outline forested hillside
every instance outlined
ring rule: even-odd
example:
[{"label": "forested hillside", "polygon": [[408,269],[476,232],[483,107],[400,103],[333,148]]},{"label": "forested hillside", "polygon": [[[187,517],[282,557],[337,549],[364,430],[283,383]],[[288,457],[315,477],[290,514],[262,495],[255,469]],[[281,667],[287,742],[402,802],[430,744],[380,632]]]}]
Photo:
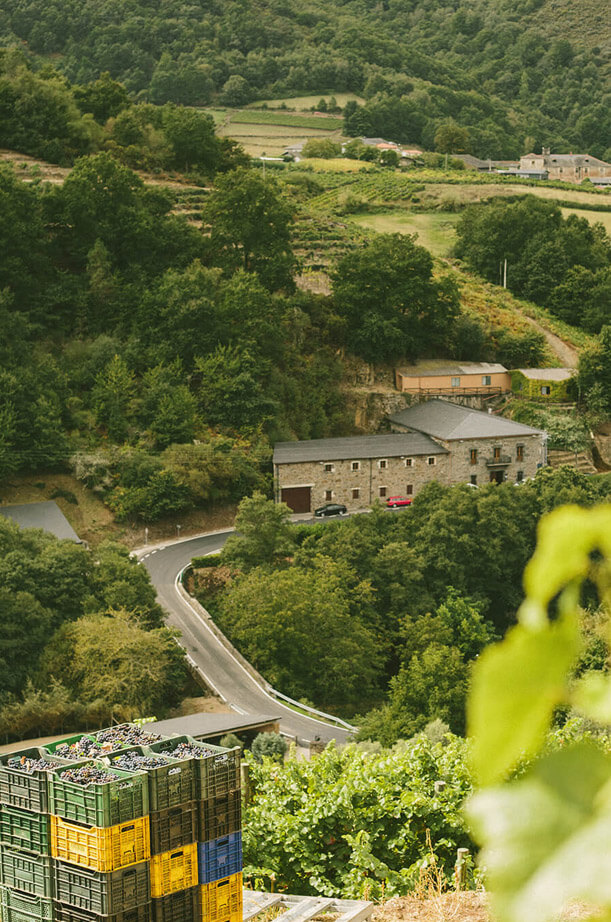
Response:
[{"label": "forested hillside", "polygon": [[[353,134],[384,134],[432,149],[438,127],[453,118],[466,130],[466,147],[483,157],[513,157],[543,143],[556,149],[582,149],[603,157],[610,146],[609,59],[603,19],[595,3],[571,21],[570,33],[557,28],[570,3],[547,3],[542,0],[476,0],[457,4],[454,0],[390,0],[373,6],[363,0],[257,2],[233,1],[221,3],[133,2],[67,3],[62,0],[6,0],[0,22],[1,41],[6,46],[16,43],[41,62],[48,61],[75,84],[86,86],[106,71],[145,101],[241,106],[255,99],[305,93],[352,91],[363,96],[366,103],[345,123]],[[600,42],[591,40],[598,27]]]}]

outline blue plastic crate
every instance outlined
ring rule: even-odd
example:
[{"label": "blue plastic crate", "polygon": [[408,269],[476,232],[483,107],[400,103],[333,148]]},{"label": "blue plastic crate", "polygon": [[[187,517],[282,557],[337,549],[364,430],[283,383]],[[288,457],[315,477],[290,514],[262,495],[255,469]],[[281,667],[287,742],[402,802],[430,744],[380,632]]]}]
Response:
[{"label": "blue plastic crate", "polygon": [[198,843],[198,861],[199,881],[200,885],[210,883],[235,874],[242,870],[242,832],[237,832],[208,841]]}]

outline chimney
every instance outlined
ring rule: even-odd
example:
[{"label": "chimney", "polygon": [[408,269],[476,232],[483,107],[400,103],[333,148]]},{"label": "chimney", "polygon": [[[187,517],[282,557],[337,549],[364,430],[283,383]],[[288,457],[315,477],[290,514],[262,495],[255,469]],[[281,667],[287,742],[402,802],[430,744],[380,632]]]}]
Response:
[{"label": "chimney", "polygon": [[543,157],[550,156],[551,148],[542,147],[542,155]]}]

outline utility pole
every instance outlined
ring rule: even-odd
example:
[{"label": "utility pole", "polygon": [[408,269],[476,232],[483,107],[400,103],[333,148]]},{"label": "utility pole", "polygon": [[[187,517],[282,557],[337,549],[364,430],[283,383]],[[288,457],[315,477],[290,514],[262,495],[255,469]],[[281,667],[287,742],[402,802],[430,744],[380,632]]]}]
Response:
[{"label": "utility pole", "polygon": [[505,257],[504,262],[503,287],[506,289],[507,287],[507,257],[506,259]]}]

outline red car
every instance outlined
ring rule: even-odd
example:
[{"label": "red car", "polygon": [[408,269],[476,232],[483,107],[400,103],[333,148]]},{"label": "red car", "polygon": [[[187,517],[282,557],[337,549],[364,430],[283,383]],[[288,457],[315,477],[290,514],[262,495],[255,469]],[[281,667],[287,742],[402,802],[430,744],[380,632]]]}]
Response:
[{"label": "red car", "polygon": [[400,496],[392,496],[388,498],[386,504],[387,508],[394,508],[408,506],[412,504],[412,499],[408,497]]}]

